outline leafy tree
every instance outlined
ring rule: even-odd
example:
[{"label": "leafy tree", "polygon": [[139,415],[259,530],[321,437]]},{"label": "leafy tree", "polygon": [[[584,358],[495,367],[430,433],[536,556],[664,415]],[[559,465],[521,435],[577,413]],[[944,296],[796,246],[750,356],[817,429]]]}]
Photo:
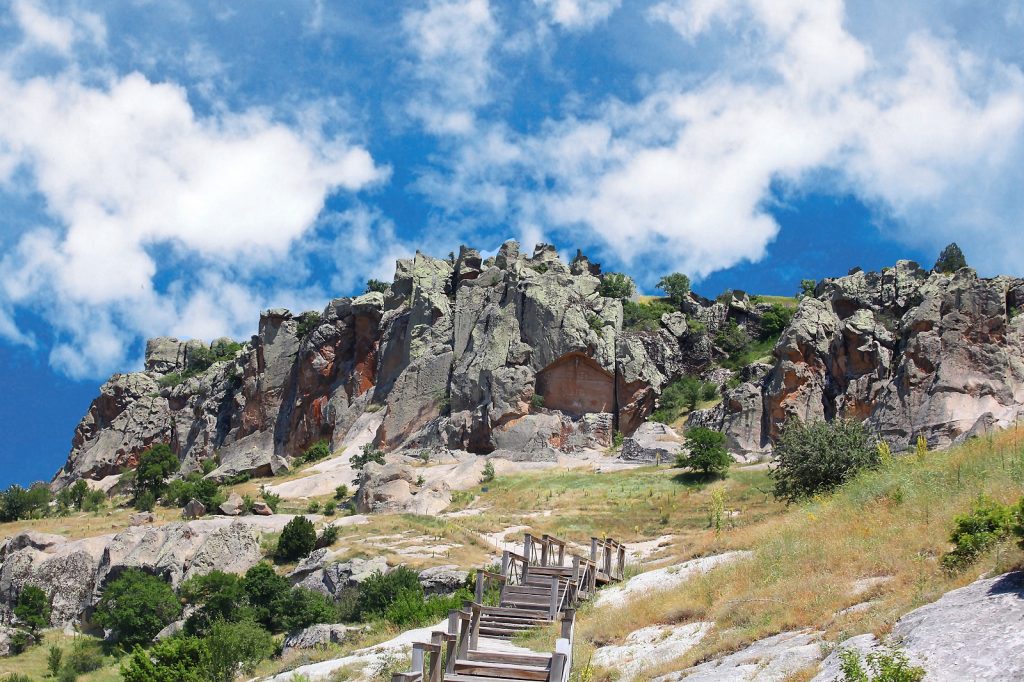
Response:
[{"label": "leafy tree", "polygon": [[301,339],[306,337],[320,326],[322,319],[321,313],[315,311],[310,311],[303,314],[300,318],[297,327],[296,334]]},{"label": "leafy tree", "polygon": [[625,274],[612,272],[602,276],[599,291],[600,295],[607,298],[627,299],[633,296],[635,292],[635,285],[632,279]]},{"label": "leafy tree", "polygon": [[334,622],[335,611],[329,599],[320,593],[303,588],[294,587],[284,597],[275,604],[276,615],[281,631],[292,632],[320,623]]},{"label": "leafy tree", "polygon": [[17,619],[28,627],[33,635],[49,625],[51,609],[50,599],[44,591],[38,587],[30,585],[23,588],[18,597],[14,612]]},{"label": "leafy tree", "polygon": [[717,388],[714,384],[701,382],[697,377],[685,376],[668,383],[659,398],[659,407],[651,416],[651,420],[668,424],[675,422],[685,410],[694,411],[701,399],[708,400],[713,399],[717,393]]},{"label": "leafy tree", "polygon": [[677,308],[681,308],[689,295],[691,284],[689,277],[684,274],[678,272],[662,277],[656,287],[661,289]]},{"label": "leafy tree", "polygon": [[813,279],[802,279],[800,282],[800,290],[797,295],[798,298],[813,297],[817,286],[817,281]]},{"label": "leafy tree", "polygon": [[785,423],[775,448],[776,466],[771,472],[774,482],[774,497],[791,502],[834,489],[851,478],[861,469],[878,467],[879,452],[872,438],[861,422],[847,419],[837,419],[831,422],[817,421],[806,425],[794,417]]},{"label": "leafy tree", "polygon": [[1014,509],[986,497],[980,497],[970,512],[956,517],[950,539],[955,548],[942,557],[942,565],[949,570],[958,570],[972,563],[980,554],[1007,537],[1012,529],[1014,517]]},{"label": "leafy tree", "polygon": [[330,446],[326,440],[321,440],[314,443],[305,450],[301,456],[302,462],[312,462],[321,460],[327,457],[331,454]]},{"label": "leafy tree", "polygon": [[361,453],[350,457],[350,465],[355,469],[362,469],[366,464],[371,463],[385,464],[385,454],[382,450],[375,448],[372,443],[366,443],[362,448]]},{"label": "leafy tree", "polygon": [[702,427],[697,427],[687,431],[686,436],[687,451],[678,455],[676,465],[680,467],[687,467],[707,475],[725,476],[733,459],[724,448],[725,438],[723,433]]},{"label": "leafy tree", "polygon": [[364,293],[378,292],[379,293],[386,293],[390,285],[388,283],[375,279],[369,279],[366,284],[366,287]]},{"label": "leafy tree", "polygon": [[278,541],[275,556],[278,560],[284,562],[297,560],[308,555],[314,548],[316,540],[316,533],[312,522],[303,516],[296,516],[286,524]]},{"label": "leafy tree", "polygon": [[789,324],[795,312],[793,308],[788,307],[778,304],[772,304],[770,309],[765,312],[762,316],[760,328],[762,338],[770,338],[779,336],[782,332]]},{"label": "leafy tree", "polygon": [[955,242],[946,246],[940,254],[933,268],[935,272],[944,273],[953,273],[968,265],[965,257],[959,246]]},{"label": "leafy tree", "polygon": [[52,499],[52,495],[47,485],[42,483],[35,483],[30,488],[26,489],[18,485],[11,485],[7,490],[0,494],[0,522],[9,522],[23,519],[46,516],[49,512],[49,505]]},{"label": "leafy tree", "polygon": [[150,642],[157,633],[180,616],[182,607],[168,583],[160,578],[145,573],[138,569],[129,569],[108,585],[96,607],[94,619],[99,626],[113,630],[120,642],[127,647]]},{"label": "leafy tree", "polygon": [[367,578],[360,587],[357,609],[358,618],[365,619],[369,617],[382,617],[403,590],[410,590],[414,592],[418,589],[422,595],[422,586],[417,573],[401,565],[389,573],[376,572]]},{"label": "leafy tree", "polygon": [[270,633],[255,623],[243,620],[238,622],[217,621],[212,624],[204,641],[209,653],[209,662],[208,667],[210,679],[216,682],[233,682],[239,670],[250,676],[258,663],[272,654],[275,649],[274,641]]},{"label": "leafy tree", "polygon": [[85,499],[91,489],[83,479],[78,479],[71,487],[67,488],[72,506],[73,506],[77,509],[81,510]]},{"label": "leafy tree", "polygon": [[157,643],[148,651],[137,646],[132,653],[122,664],[120,670],[124,682],[210,682],[211,656],[209,648],[203,640],[193,636],[171,637]]},{"label": "leafy tree", "polygon": [[216,570],[205,575],[192,578],[181,586],[180,592],[185,601],[196,608],[186,623],[186,631],[190,634],[205,634],[216,621],[235,621],[243,619],[248,613],[245,603],[246,595],[241,577]]},{"label": "leafy tree", "polygon": [[180,466],[177,456],[173,453],[168,445],[160,443],[143,452],[140,456],[138,465],[135,470],[135,490],[137,496],[148,491],[155,498],[159,498],[166,488],[168,478],[177,471]]},{"label": "leafy tree", "polygon": [[278,575],[268,563],[261,562],[248,570],[243,579],[242,585],[254,617],[256,621],[272,632],[280,631],[281,625],[277,611],[277,605],[283,602],[291,588],[290,583],[287,578]]},{"label": "leafy tree", "polygon": [[166,504],[172,504],[178,507],[183,507],[194,498],[199,501],[209,510],[215,509],[224,501],[225,495],[216,481],[204,478],[199,472],[193,472],[184,479],[174,480],[169,483],[162,497]]}]

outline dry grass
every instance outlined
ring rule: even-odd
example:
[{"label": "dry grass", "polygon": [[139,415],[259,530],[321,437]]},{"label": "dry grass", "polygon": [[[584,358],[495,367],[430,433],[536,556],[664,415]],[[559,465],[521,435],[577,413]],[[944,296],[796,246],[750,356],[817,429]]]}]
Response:
[{"label": "dry grass", "polygon": [[[64,517],[54,516],[38,519],[32,519],[0,524],[0,540],[28,530],[61,535],[75,539],[115,533],[130,527],[129,518],[138,511],[131,508],[107,508],[95,513],[77,512]],[[181,520],[181,509],[158,507],[153,510],[158,523],[163,523]]]},{"label": "dry grass", "polygon": [[[1006,571],[1022,565],[1024,554],[1010,542],[991,552],[962,574],[949,574],[938,565],[941,555],[949,549],[948,538],[954,516],[967,511],[980,493],[1008,503],[1020,499],[1024,475],[1024,431],[1014,430],[946,452],[929,453],[923,463],[912,456],[898,460],[892,468],[863,474],[835,494],[792,507],[784,514],[742,531],[754,552],[753,558],[716,569],[672,591],[636,601],[617,612],[582,621],[581,634],[595,644],[617,642],[637,628],[655,624],[713,621],[716,626],[696,648],[650,675],[678,670],[784,631],[809,627],[819,629],[834,641],[865,632],[884,635],[901,615],[977,578],[980,574]],[[837,611],[869,599],[878,600],[873,609],[837,618]],[[856,580],[880,576],[887,580],[858,595],[853,592]]]},{"label": "dry grass", "polygon": [[[34,680],[43,680],[47,675],[47,659],[50,647],[55,646],[60,647],[64,652],[65,661],[73,644],[77,638],[69,636],[58,630],[54,630],[45,633],[41,644],[32,647],[16,657],[0,658],[0,675],[5,675],[9,673],[20,673],[28,676]],[[103,668],[78,677],[79,682],[116,682],[121,680],[118,661],[111,657],[105,657]]]}]

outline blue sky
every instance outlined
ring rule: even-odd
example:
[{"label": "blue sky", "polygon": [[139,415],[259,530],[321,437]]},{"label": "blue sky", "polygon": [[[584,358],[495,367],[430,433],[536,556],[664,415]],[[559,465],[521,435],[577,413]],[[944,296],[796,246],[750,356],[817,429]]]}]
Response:
[{"label": "blue sky", "polygon": [[633,273],[648,291],[663,272],[686,271],[707,296],[731,287],[766,293],[792,293],[801,278],[841,275],[854,265],[875,269],[906,256],[930,265],[941,246],[956,239],[982,274],[1020,273],[1024,99],[1024,5],[1019,1],[843,2],[839,0],[430,0],[418,2],[300,1],[229,3],[0,0],[0,373],[0,485],[49,477],[64,461],[75,426],[107,375],[139,368],[145,337],[249,337],[262,307],[320,308],[329,298],[358,292],[368,277],[391,278],[394,259],[420,250],[443,256],[464,242],[492,252],[506,238],[554,243],[570,255],[579,247],[609,268]]}]

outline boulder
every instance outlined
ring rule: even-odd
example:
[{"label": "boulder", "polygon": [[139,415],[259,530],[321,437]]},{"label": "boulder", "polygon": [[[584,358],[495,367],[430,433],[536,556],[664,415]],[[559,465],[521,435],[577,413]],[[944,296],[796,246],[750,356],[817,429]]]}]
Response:
[{"label": "boulder", "polygon": [[757,641],[738,651],[685,670],[654,678],[654,682],[675,682],[685,680],[689,682],[726,682],[764,680],[785,680],[812,666],[821,659],[823,643],[820,632],[809,631],[788,631]]},{"label": "boulder", "polygon": [[135,526],[154,523],[156,518],[152,512],[138,512],[140,513],[135,513],[129,516],[129,525]]},{"label": "boulder", "polygon": [[252,508],[252,513],[256,515],[265,516],[273,515],[273,511],[267,503],[263,501],[254,501]]},{"label": "boulder", "polygon": [[438,513],[451,503],[451,493],[448,485],[444,480],[435,481],[427,485],[419,486],[419,476],[411,466],[397,464],[379,464],[371,463],[364,467],[356,497],[356,510],[361,513],[409,513],[431,515]]},{"label": "boulder", "polygon": [[239,516],[244,510],[244,501],[242,497],[235,492],[232,492],[226,501],[221,504],[218,509],[221,514],[229,516]]},{"label": "boulder", "polygon": [[366,629],[365,626],[336,624],[317,624],[309,627],[287,636],[284,641],[284,651],[295,650],[322,649],[332,644],[340,645],[357,636]]},{"label": "boulder", "polygon": [[208,535],[196,551],[189,564],[188,569],[184,576],[185,580],[197,575],[204,575],[214,570],[222,571],[228,573],[242,574],[262,560],[259,534],[252,526],[237,521],[226,527],[216,529]]},{"label": "boulder", "polygon": [[218,451],[220,465],[205,477],[220,482],[241,475],[248,475],[254,477],[269,477],[288,471],[289,465],[286,459],[276,454],[271,432],[259,432],[245,437]]},{"label": "boulder", "polygon": [[383,557],[376,557],[368,560],[362,559],[353,559],[349,561],[337,563],[330,563],[323,559],[321,567],[296,575],[292,582],[297,586],[315,591],[332,598],[338,597],[344,590],[356,587],[372,575],[376,573],[387,573],[390,569]]},{"label": "boulder", "polygon": [[187,503],[183,509],[183,517],[188,520],[201,518],[206,515],[207,510],[204,504],[196,499],[192,499]]},{"label": "boulder", "polygon": [[445,565],[426,569],[420,572],[419,581],[427,595],[444,595],[453,593],[465,584],[469,573],[453,565]]},{"label": "boulder", "polygon": [[13,655],[12,649],[13,639],[20,634],[27,638],[27,644],[31,645],[36,642],[29,632],[0,625],[0,657],[4,657]]},{"label": "boulder", "polygon": [[665,464],[673,464],[677,455],[684,450],[682,440],[670,426],[656,422],[645,422],[629,437],[624,440],[620,457],[629,461],[658,462]]},{"label": "boulder", "polygon": [[147,341],[145,350],[144,365],[146,370],[163,374],[185,370],[185,344],[175,338],[157,337]]}]

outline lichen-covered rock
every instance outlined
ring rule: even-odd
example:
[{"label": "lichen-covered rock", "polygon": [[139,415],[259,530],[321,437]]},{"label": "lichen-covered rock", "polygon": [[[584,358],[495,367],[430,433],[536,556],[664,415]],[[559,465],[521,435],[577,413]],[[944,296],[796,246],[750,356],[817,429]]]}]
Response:
[{"label": "lichen-covered rock", "polygon": [[419,573],[419,581],[427,595],[436,595],[451,594],[465,585],[469,573],[453,565],[445,565],[425,569]]},{"label": "lichen-covered rock", "polygon": [[284,651],[295,650],[304,650],[324,648],[330,645],[340,645],[356,637],[364,630],[366,626],[337,624],[318,624],[309,627],[287,636],[284,641]]},{"label": "lichen-covered rock", "polygon": [[218,511],[222,514],[228,516],[238,516],[243,512],[244,506],[244,502],[241,496],[236,492],[232,492],[229,496],[227,500],[218,507]]},{"label": "lichen-covered rock", "polygon": [[451,494],[448,484],[443,480],[424,485],[412,467],[399,464],[381,464],[370,463],[364,468],[356,498],[356,509],[361,513],[408,513],[430,515],[437,514],[451,503]]},{"label": "lichen-covered rock", "polygon": [[658,462],[662,464],[670,464],[674,463],[676,456],[684,450],[682,440],[670,426],[656,422],[648,422],[641,425],[632,436],[626,438],[623,443],[621,453],[622,459],[633,461],[652,462]]},{"label": "lichen-covered rock", "polygon": [[226,527],[217,529],[208,534],[191,559],[184,575],[185,580],[198,575],[204,575],[216,570],[228,573],[242,574],[262,560],[259,535],[252,526],[237,521]]}]

